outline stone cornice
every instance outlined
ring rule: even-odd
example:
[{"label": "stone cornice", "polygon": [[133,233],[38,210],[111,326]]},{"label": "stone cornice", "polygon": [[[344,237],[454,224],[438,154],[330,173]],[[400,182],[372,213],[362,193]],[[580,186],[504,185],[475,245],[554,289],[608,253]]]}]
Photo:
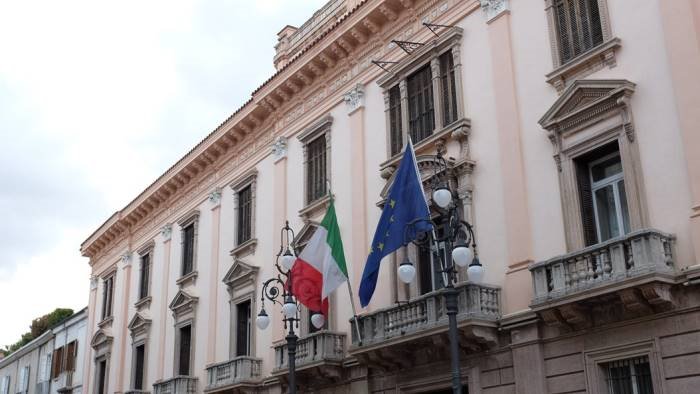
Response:
[{"label": "stone cornice", "polygon": [[[90,259],[90,264],[112,254],[115,247],[141,238],[182,210],[195,198],[210,191],[221,176],[227,176],[247,162],[262,158],[272,153],[269,148],[277,137],[283,134],[287,137],[298,132],[302,124],[314,122],[312,116],[320,107],[324,112],[342,99],[347,88],[359,82],[366,83],[383,73],[370,64],[372,59],[399,59],[405,55],[397,48],[388,45],[392,39],[412,39],[426,41],[434,35],[421,26],[421,20],[450,24],[479,8],[479,1],[439,0],[426,0],[410,3],[391,0],[365,0],[360,2],[301,49],[280,70],[253,92],[252,97],[124,208],[113,215],[81,244],[81,253]],[[389,7],[398,17],[395,21],[379,10],[380,6]]]}]

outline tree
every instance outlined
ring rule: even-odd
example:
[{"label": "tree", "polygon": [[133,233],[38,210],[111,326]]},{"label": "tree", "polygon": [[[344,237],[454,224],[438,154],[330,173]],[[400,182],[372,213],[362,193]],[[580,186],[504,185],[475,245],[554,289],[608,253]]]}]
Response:
[{"label": "tree", "polygon": [[48,314],[47,314],[32,320],[30,327],[30,331],[22,335],[20,340],[13,344],[5,346],[5,357],[9,356],[12,353],[38,337],[51,328],[67,318],[73,315],[73,310],[68,308],[57,308]]}]

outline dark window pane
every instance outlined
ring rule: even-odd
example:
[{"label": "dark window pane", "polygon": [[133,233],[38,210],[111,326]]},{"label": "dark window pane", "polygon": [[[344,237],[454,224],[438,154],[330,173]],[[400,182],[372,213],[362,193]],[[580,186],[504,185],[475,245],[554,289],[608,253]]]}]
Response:
[{"label": "dark window pane", "polygon": [[252,233],[252,187],[250,185],[238,192],[238,212],[237,235],[237,241],[239,245],[251,239]]},{"label": "dark window pane", "polygon": [[403,145],[402,120],[400,90],[398,84],[389,90],[389,105],[390,127],[390,134],[391,152],[392,156],[401,152]]},{"label": "dark window pane", "polygon": [[106,382],[106,361],[100,361],[98,367],[98,382],[97,393],[100,394],[105,394],[107,390],[106,386],[105,388]]},{"label": "dark window pane", "polygon": [[135,372],[134,381],[134,389],[140,390],[143,389],[144,373],[145,345],[140,345],[136,347],[135,356],[135,363],[134,374]]},{"label": "dark window pane", "polygon": [[310,142],[307,146],[307,204],[327,195],[326,176],[326,137],[323,135],[318,138]]},{"label": "dark window pane", "polygon": [[433,134],[434,128],[433,96],[432,91],[432,75],[430,67],[426,66],[407,78],[408,93],[409,117],[409,130],[413,143],[417,143]]},{"label": "dark window pane", "polygon": [[194,224],[190,224],[183,229],[183,255],[182,274],[183,276],[193,271],[194,245]]},{"label": "dark window pane", "polygon": [[178,370],[178,374],[184,376],[189,376],[190,372],[190,364],[191,342],[191,326],[188,325],[180,328],[179,358]]},{"label": "dark window pane", "polygon": [[453,53],[449,51],[440,56],[440,73],[442,94],[443,114],[443,124],[448,125],[457,120],[457,102],[454,63]]},{"label": "dark window pane", "polygon": [[554,7],[556,26],[559,43],[559,55],[561,63],[563,64],[583,53],[599,45],[603,42],[602,26],[600,16],[597,0],[556,0]]},{"label": "dark window pane", "polygon": [[251,321],[251,303],[249,300],[236,305],[237,312],[236,333],[236,356],[241,356],[250,355],[250,343]]},{"label": "dark window pane", "polygon": [[139,298],[142,299],[148,296],[149,291],[150,269],[150,254],[146,254],[141,257],[140,275],[139,294]]},{"label": "dark window pane", "polygon": [[647,355],[633,359],[619,360],[603,364],[606,376],[606,382],[610,394],[653,394],[653,389],[649,361]]}]

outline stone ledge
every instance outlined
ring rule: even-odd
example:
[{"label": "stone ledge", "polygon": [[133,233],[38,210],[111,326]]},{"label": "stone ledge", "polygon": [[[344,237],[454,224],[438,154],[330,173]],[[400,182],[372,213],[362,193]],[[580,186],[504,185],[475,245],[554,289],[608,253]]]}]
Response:
[{"label": "stone ledge", "polygon": [[615,53],[621,46],[621,40],[618,38],[612,38],[607,41],[588,51],[570,60],[566,63],[556,68],[545,76],[548,83],[556,88],[560,94],[574,79],[581,79],[592,73],[601,69],[605,66],[612,68],[616,65]]}]

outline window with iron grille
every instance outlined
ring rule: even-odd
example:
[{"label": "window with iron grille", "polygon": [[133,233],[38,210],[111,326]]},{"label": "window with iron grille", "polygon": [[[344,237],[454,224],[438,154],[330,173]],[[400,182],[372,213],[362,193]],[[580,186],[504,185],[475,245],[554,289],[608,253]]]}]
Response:
[{"label": "window with iron grille", "polygon": [[103,279],[103,288],[102,311],[102,320],[106,319],[112,316],[113,297],[114,275],[112,275],[107,278]]},{"label": "window with iron grille", "polygon": [[433,101],[432,74],[430,66],[427,65],[407,78],[409,120],[409,132],[412,139],[413,143],[417,143],[430,136],[434,130],[434,116]]},{"label": "window with iron grille", "polygon": [[654,393],[648,356],[638,357],[638,358],[614,361],[602,364],[605,374],[605,379],[609,394],[652,394]]},{"label": "window with iron grille", "polygon": [[238,211],[237,234],[237,242],[239,245],[251,239],[252,235],[252,186],[250,184],[238,192]]},{"label": "window with iron grille", "polygon": [[151,264],[151,253],[147,253],[140,256],[140,268],[139,291],[139,299],[143,299],[149,295],[150,268]]},{"label": "window with iron grille", "polygon": [[457,120],[458,116],[457,105],[457,98],[455,72],[453,55],[451,50],[442,54],[439,59],[440,67],[441,89],[443,116],[443,125],[448,125]]},{"label": "window with iron grille", "polygon": [[400,89],[398,85],[396,85],[389,90],[389,120],[391,152],[392,156],[401,152],[403,146],[402,129],[401,102],[400,93]]},{"label": "window with iron grille", "polygon": [[308,143],[307,149],[307,204],[327,195],[326,174],[326,141],[325,134]]},{"label": "window with iron grille", "polygon": [[554,4],[554,12],[557,35],[558,33],[560,63],[563,64],[574,58],[603,43],[603,32],[598,4],[598,0],[556,0]]},{"label": "window with iron grille", "polygon": [[193,271],[194,259],[195,226],[193,222],[182,229],[183,239],[182,247],[183,253],[182,272],[182,276],[185,276]]}]

